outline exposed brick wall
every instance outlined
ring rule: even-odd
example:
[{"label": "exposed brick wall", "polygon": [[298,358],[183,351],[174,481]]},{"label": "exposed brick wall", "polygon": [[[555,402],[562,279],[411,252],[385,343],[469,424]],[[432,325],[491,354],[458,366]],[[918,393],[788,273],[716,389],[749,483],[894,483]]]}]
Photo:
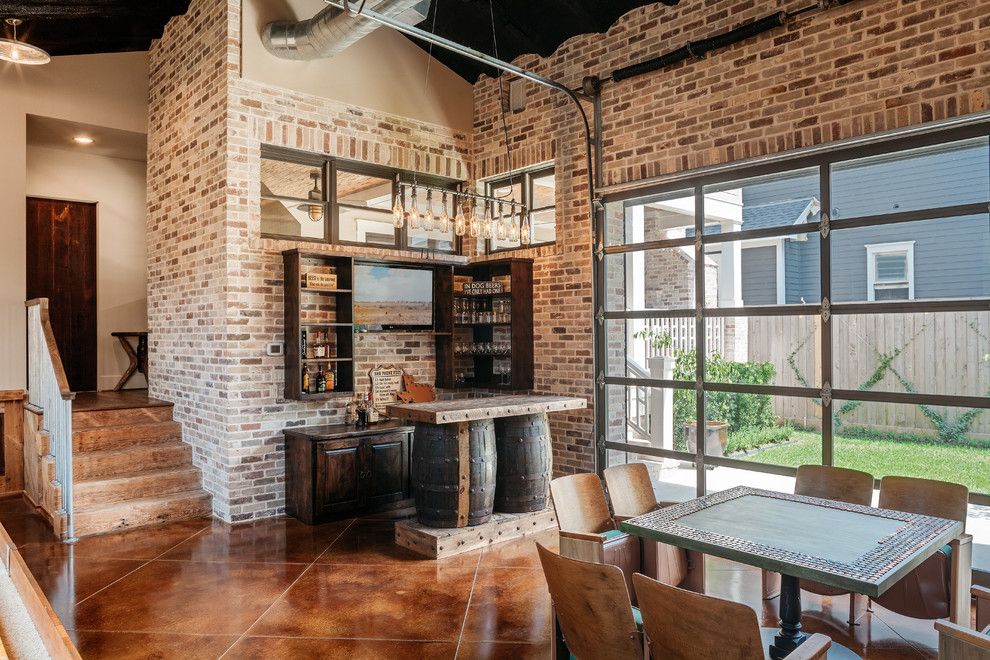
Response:
[{"label": "exposed brick wall", "polygon": [[[990,85],[990,1],[907,2],[900,0],[862,0],[821,12],[811,12],[777,30],[695,61],[605,87],[603,94],[603,179],[609,185],[719,163],[723,163],[984,110]],[[591,396],[593,392],[592,341],[591,253],[581,126],[571,103],[559,93],[528,83],[526,110],[507,117],[513,160],[507,165],[502,137],[498,81],[484,77],[475,86],[474,160],[479,178],[554,160],[557,168],[558,244],[519,252],[536,259],[537,389]],[[716,34],[779,9],[793,10],[809,5],[807,1],[704,0],[671,7],[653,4],[626,14],[604,34],[573,37],[549,57],[521,56],[514,63],[577,88],[586,74],[606,75],[619,67],[665,53],[689,41]],[[556,468],[561,472],[593,468],[591,411],[554,423]]]},{"label": "exposed brick wall", "polygon": [[[283,341],[283,297],[282,250],[301,246],[314,251],[409,259],[421,259],[419,253],[338,247],[260,238],[260,151],[262,143],[468,180],[470,135],[241,79],[239,73],[240,1],[193,0],[188,15],[172,20],[162,39],[152,47],[152,108],[149,155],[149,252],[153,393],[176,403],[176,418],[184,425],[220,517],[234,521],[273,515],[284,511],[284,450],[281,432],[287,426],[341,422],[346,399],[304,403],[283,400],[284,359],[265,355],[266,343]],[[368,389],[367,371],[376,364],[395,362],[420,380],[433,382],[435,357],[432,337],[391,334],[355,337],[356,388]]]}]

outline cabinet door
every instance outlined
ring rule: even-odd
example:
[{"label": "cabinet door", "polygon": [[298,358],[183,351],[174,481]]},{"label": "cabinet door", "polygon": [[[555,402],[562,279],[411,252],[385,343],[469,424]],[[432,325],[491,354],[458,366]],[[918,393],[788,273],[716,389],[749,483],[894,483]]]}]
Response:
[{"label": "cabinet door", "polygon": [[316,482],[315,505],[318,517],[327,516],[351,512],[357,508],[360,502],[360,443],[356,441],[349,442],[323,442],[316,447]]},{"label": "cabinet door", "polygon": [[363,473],[367,480],[367,506],[372,508],[404,499],[409,498],[409,435],[404,433],[381,435],[366,439],[365,450],[366,467]]}]

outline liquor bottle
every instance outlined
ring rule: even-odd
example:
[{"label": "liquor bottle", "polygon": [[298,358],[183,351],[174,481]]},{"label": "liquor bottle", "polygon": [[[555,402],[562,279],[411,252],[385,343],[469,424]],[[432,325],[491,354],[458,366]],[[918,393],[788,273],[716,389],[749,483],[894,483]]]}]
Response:
[{"label": "liquor bottle", "polygon": [[359,395],[356,409],[357,417],[356,428],[367,428],[368,424],[368,410],[366,402],[363,395]]},{"label": "liquor bottle", "polygon": [[304,328],[301,332],[301,347],[300,345],[301,350],[300,352],[303,357],[307,357],[307,332]]},{"label": "liquor bottle", "polygon": [[[310,377],[307,366],[303,364],[302,376],[302,380],[301,387],[303,393],[310,393]],[[305,332],[304,335],[305,338]]]},{"label": "liquor bottle", "polygon": [[333,391],[335,387],[336,382],[336,378],[334,368],[328,365],[328,369],[325,377],[326,383],[326,387],[328,391]]},{"label": "liquor bottle", "polygon": [[369,423],[377,423],[379,420],[379,413],[375,406],[374,401],[374,396],[373,391],[370,391],[368,395],[368,409]]},{"label": "liquor bottle", "polygon": [[322,393],[326,392],[326,381],[324,376],[322,372],[318,370],[316,378],[316,393]]}]

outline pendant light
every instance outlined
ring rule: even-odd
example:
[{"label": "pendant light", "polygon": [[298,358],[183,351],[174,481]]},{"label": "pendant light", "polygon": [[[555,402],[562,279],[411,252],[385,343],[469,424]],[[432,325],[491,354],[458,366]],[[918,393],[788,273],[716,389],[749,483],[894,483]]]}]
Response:
[{"label": "pendant light", "polygon": [[404,225],[405,216],[404,203],[404,188],[400,185],[395,195],[395,202],[392,210],[393,214],[393,224],[396,229],[401,229]]},{"label": "pendant light", "polygon": [[311,203],[301,204],[296,207],[298,210],[305,211],[311,221],[316,222],[322,221],[324,217],[324,210],[322,196],[319,186],[321,174],[319,171],[315,171],[310,174],[313,181],[313,189],[308,192],[308,198]]},{"label": "pendant light", "polygon": [[494,235],[493,229],[494,225],[493,210],[494,203],[486,200],[485,205],[485,214],[482,232],[483,239],[487,241],[491,241]]},{"label": "pendant light", "polygon": [[417,191],[415,186],[413,186],[411,192],[410,205],[408,215],[409,229],[416,230],[420,228],[420,216],[417,204]]},{"label": "pendant light", "polygon": [[445,234],[449,233],[450,229],[450,216],[447,210],[447,193],[443,192],[441,201],[442,211],[439,220],[439,231]]},{"label": "pendant light", "polygon": [[17,27],[22,24],[22,19],[8,18],[4,22],[13,28],[13,39],[0,38],[0,59],[18,64],[31,65],[41,65],[49,63],[51,58],[47,52],[40,48],[17,40]]},{"label": "pendant light", "polygon": [[522,212],[521,211],[522,221],[520,227],[520,241],[521,245],[529,245],[531,241],[531,214],[524,208]]},{"label": "pendant light", "polygon": [[471,211],[469,223],[469,235],[473,238],[478,238],[480,234],[480,222],[477,216],[477,207],[476,200],[472,199],[471,206]]},{"label": "pendant light", "polygon": [[427,190],[426,203],[427,208],[423,216],[423,229],[426,231],[433,231],[435,227],[435,222],[433,210],[432,194],[432,190]]},{"label": "pendant light", "polygon": [[505,216],[503,203],[500,201],[498,204],[498,216],[496,230],[496,235],[499,241],[505,241],[508,236],[508,223]]},{"label": "pendant light", "polygon": [[454,223],[454,232],[457,237],[463,237],[467,232],[467,219],[464,212],[464,200],[455,195],[454,197],[454,201],[457,211]]}]

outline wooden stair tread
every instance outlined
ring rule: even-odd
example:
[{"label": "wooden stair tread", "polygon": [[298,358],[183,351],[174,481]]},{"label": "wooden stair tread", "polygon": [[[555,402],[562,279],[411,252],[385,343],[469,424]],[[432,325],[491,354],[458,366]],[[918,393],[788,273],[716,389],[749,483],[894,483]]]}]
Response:
[{"label": "wooden stair tread", "polygon": [[80,507],[76,508],[75,514],[89,513],[114,509],[120,509],[124,510],[148,505],[161,504],[166,504],[189,498],[197,498],[210,499],[210,495],[201,489],[188,490],[167,494],[162,494],[146,497],[132,499],[122,502],[106,504],[98,504]]},{"label": "wooden stair tread", "polygon": [[147,423],[96,427],[73,431],[73,448],[75,453],[85,453],[110,449],[121,448],[144,444],[153,444],[175,439],[182,440],[182,426],[174,421],[163,421]]},{"label": "wooden stair tread", "polygon": [[172,421],[172,405],[167,406],[140,408],[114,409],[87,411],[73,411],[73,430],[87,430],[97,428]]},{"label": "wooden stair tread", "polygon": [[72,457],[75,482],[98,480],[125,474],[133,475],[171,468],[191,466],[192,447],[181,440],[175,439],[170,441],[136,445],[130,447],[77,453]]},{"label": "wooden stair tread", "polygon": [[74,518],[75,528],[77,535],[84,536],[111,532],[150,525],[210,516],[212,512],[212,497],[201,489],[197,489],[164,495],[133,499],[118,503],[77,507]]},{"label": "wooden stair tread", "polygon": [[162,495],[200,489],[200,471],[193,466],[116,475],[104,478],[77,481],[74,493],[74,499],[77,507],[82,508],[99,504],[107,505],[131,501],[151,493]]}]

